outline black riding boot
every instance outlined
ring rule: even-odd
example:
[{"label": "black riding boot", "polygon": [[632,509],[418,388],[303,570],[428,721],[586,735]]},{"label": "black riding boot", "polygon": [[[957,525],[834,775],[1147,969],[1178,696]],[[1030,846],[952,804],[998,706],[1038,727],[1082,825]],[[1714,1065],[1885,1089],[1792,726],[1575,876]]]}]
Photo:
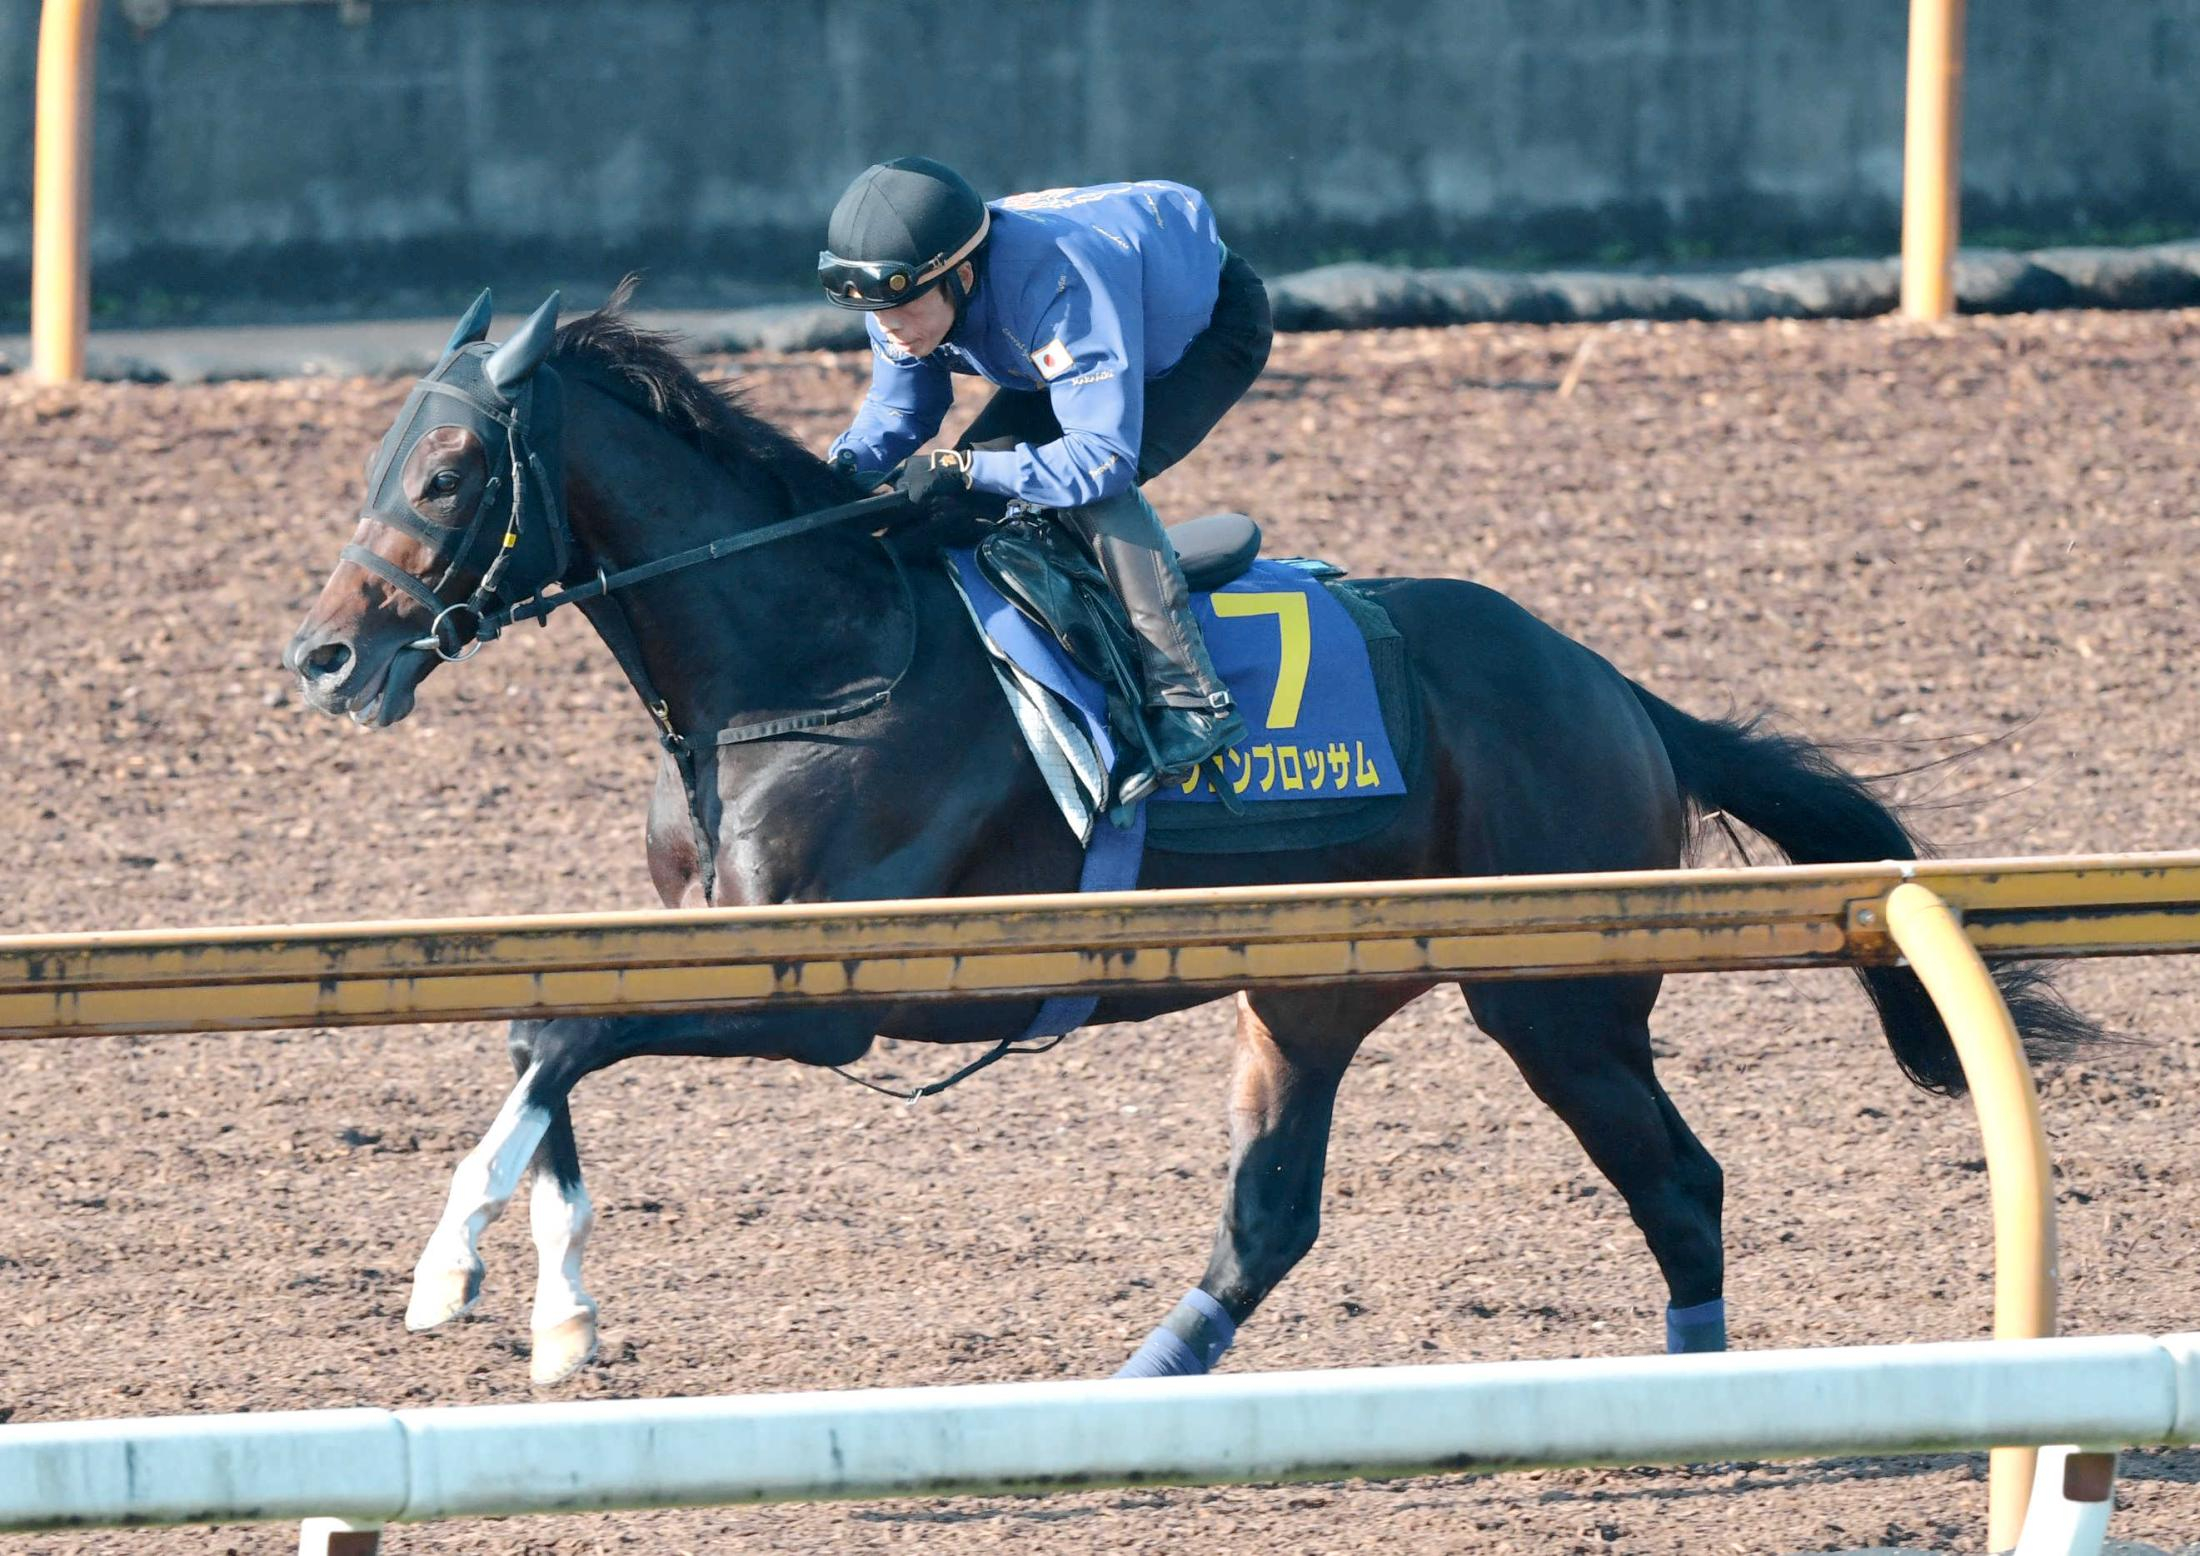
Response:
[{"label": "black riding boot", "polygon": [[1246,738],[1247,731],[1213,666],[1189,604],[1189,591],[1159,519],[1136,486],[1124,492],[1062,515],[1087,538],[1140,639],[1144,690],[1145,762],[1135,763],[1118,788],[1116,804],[1130,805],[1167,781],[1180,780],[1198,766]]}]

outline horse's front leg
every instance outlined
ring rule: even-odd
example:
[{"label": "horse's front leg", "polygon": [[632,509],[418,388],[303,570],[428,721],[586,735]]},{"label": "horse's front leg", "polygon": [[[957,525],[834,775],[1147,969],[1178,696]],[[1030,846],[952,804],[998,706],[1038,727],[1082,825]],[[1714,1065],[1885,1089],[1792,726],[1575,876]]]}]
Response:
[{"label": "horse's front leg", "polygon": [[[431,1328],[470,1312],[479,1300],[484,1271],[478,1248],[481,1235],[503,1213],[556,1116],[563,1113],[571,1079],[545,1073],[539,1057],[526,1066],[481,1140],[454,1172],[444,1211],[417,1261],[405,1323],[413,1332]],[[521,1028],[549,1023],[514,1023],[514,1050],[523,1047]]]},{"label": "horse's front leg", "polygon": [[[597,1347],[597,1306],[581,1282],[581,1262],[594,1220],[593,1204],[583,1181],[568,1099],[555,1105],[534,1162],[529,1219],[540,1266],[531,1316],[531,1381],[538,1387],[550,1387],[569,1378],[594,1357]],[[510,1052],[516,1069],[523,1078],[537,1061],[537,1039],[544,1022],[517,1021],[511,1027]]]},{"label": "horse's front leg", "polygon": [[531,1371],[539,1384],[559,1382],[586,1362],[596,1344],[596,1307],[581,1283],[581,1255],[594,1220],[571,1130],[567,1098],[580,1078],[619,1060],[641,1054],[776,1057],[817,1064],[843,1064],[861,1056],[871,1042],[877,1013],[857,1009],[831,1012],[707,1012],[658,1016],[564,1018],[513,1023],[511,1045],[519,1079],[483,1138],[454,1171],[446,1206],[417,1263],[406,1321],[409,1330],[428,1329],[472,1310],[481,1293],[480,1235],[506,1210],[530,1161],[538,1165],[530,1217],[541,1262],[532,1321],[536,1351]]},{"label": "horse's front leg", "polygon": [[594,1225],[593,1205],[583,1182],[568,1104],[558,1105],[536,1157],[530,1199],[530,1223],[539,1263],[537,1287],[531,1311],[531,1381],[538,1387],[550,1387],[568,1379],[594,1357],[597,1348],[597,1305],[582,1284],[581,1267],[588,1236]]},{"label": "horse's front leg", "polygon": [[456,1171],[444,1215],[418,1262],[406,1322],[414,1330],[430,1328],[468,1312],[479,1299],[482,1272],[477,1243],[481,1233],[503,1213],[519,1179],[514,1164],[532,1158],[536,1169],[531,1204],[534,1237],[543,1260],[534,1313],[537,1381],[555,1382],[586,1361],[594,1346],[594,1304],[579,1283],[579,1261],[594,1215],[583,1181],[566,1098],[542,1081],[538,1039],[551,1023],[524,1019],[510,1026],[509,1049],[520,1078],[482,1141]]}]

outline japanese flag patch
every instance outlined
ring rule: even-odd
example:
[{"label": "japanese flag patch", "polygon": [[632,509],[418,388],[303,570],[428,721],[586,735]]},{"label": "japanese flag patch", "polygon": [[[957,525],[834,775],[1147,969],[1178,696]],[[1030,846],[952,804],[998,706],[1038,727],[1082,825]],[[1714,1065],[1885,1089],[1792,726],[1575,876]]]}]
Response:
[{"label": "japanese flag patch", "polygon": [[1031,359],[1043,380],[1051,381],[1070,368],[1074,362],[1073,355],[1061,341],[1055,339],[1031,355]]}]

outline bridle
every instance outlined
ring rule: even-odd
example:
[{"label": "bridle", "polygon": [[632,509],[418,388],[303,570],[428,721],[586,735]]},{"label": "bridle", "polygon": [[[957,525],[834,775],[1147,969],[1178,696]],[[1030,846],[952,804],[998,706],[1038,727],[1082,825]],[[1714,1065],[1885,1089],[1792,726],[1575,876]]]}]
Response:
[{"label": "bridle", "polygon": [[[405,501],[376,503],[391,467],[411,443],[404,435],[419,414],[401,418],[370,471],[364,518],[404,531],[430,546],[439,574],[429,583],[354,541],[340,553],[430,612],[428,633],[402,646],[460,663],[517,622],[541,623],[567,604],[584,609],[656,723],[660,744],[677,766],[685,792],[705,901],[715,898],[716,852],[702,812],[695,752],[649,677],[631,621],[617,590],[852,520],[891,517],[908,511],[908,500],[896,490],[791,517],[615,572],[596,566],[571,531],[560,474],[562,449],[541,454],[528,424],[542,410],[562,437],[562,390],[555,372],[541,365],[506,399],[494,400],[443,377],[461,358],[494,350],[479,342],[455,348],[430,376],[416,382],[414,393],[453,396],[504,433],[505,469],[488,477],[467,523],[447,526],[423,517]],[[899,683],[916,651],[913,612],[907,659],[883,688],[822,709],[718,732],[713,743],[720,746],[838,722],[880,706]],[[867,1080],[843,1066],[831,1067],[849,1081],[911,1102],[943,1092],[1012,1053],[1043,1052],[1061,1042],[1059,1035],[1033,1049],[1020,1048],[1008,1037],[943,1079],[904,1091]],[[529,512],[538,514],[551,562],[534,594],[509,602],[502,597],[503,581],[530,535]],[[446,592],[475,562],[484,538],[497,533],[501,507],[501,536],[473,591],[454,601]],[[891,546],[886,548],[907,601],[909,584]]]},{"label": "bridle", "polygon": [[[508,456],[507,474],[489,476],[470,522],[462,526],[443,526],[406,507],[372,507],[361,516],[408,532],[433,547],[442,571],[433,583],[426,582],[365,547],[351,542],[340,553],[420,603],[432,616],[427,635],[403,645],[450,662],[464,661],[514,623],[542,621],[559,608],[609,596],[622,588],[847,521],[907,512],[907,499],[892,491],[795,516],[616,572],[596,566],[585,582],[569,585],[573,556],[586,553],[571,533],[563,491],[530,440],[526,424],[538,382],[551,372],[545,367],[532,376],[509,404],[497,404],[461,385],[430,378],[419,380],[415,390],[454,396],[503,429]],[[547,579],[560,587],[508,602],[501,600],[501,584],[527,532],[527,484],[531,473],[553,558]],[[482,537],[491,532],[504,485],[510,487],[501,540],[473,592],[464,600],[448,600],[445,590],[474,558]],[[472,622],[469,629],[445,626],[459,617]]]},{"label": "bridle", "polygon": [[[568,604],[584,609],[656,725],[659,743],[679,768],[695,836],[705,900],[715,895],[715,860],[701,806],[696,753],[646,669],[637,633],[617,591],[643,582],[853,520],[885,518],[908,512],[907,499],[896,490],[791,517],[615,572],[593,562],[571,531],[560,472],[563,452],[530,423],[549,420],[562,438],[562,390],[554,370],[541,365],[506,399],[495,400],[442,376],[463,359],[484,357],[495,348],[477,342],[456,350],[415,386],[414,394],[452,396],[504,433],[504,469],[488,478],[468,523],[448,526],[423,517],[399,493],[395,501],[376,501],[420,411],[402,417],[370,472],[364,518],[407,532],[431,547],[436,578],[426,582],[357,542],[345,544],[340,554],[421,605],[431,616],[427,634],[402,646],[450,662],[464,661],[516,622],[539,623]],[[839,722],[880,707],[898,684],[915,654],[914,614],[902,667],[884,686],[839,704],[718,731],[711,744],[724,746]],[[522,549],[538,543],[548,547],[548,563],[533,594],[512,601],[503,596],[505,578]],[[453,583],[477,565],[480,581],[462,600],[449,597]],[[479,563],[483,541],[500,532],[493,556]],[[908,586],[897,555],[887,547],[906,600]]]},{"label": "bridle", "polygon": [[[369,506],[361,517],[407,532],[430,546],[442,571],[428,583],[357,542],[345,544],[340,554],[421,604],[431,616],[427,635],[403,645],[453,663],[469,658],[513,619],[509,607],[499,607],[499,590],[518,550],[525,526],[529,473],[540,496],[547,538],[552,550],[551,577],[565,576],[575,547],[565,509],[563,488],[544,467],[524,429],[539,378],[531,376],[511,401],[499,404],[462,386],[434,377],[419,379],[414,392],[455,397],[504,431],[508,470],[489,476],[467,524],[449,527],[421,515],[408,505]],[[503,486],[509,485],[509,500],[504,511],[502,538],[470,596],[462,600],[447,600],[449,585],[474,562],[482,538],[493,532]],[[381,484],[379,472],[370,482],[370,493]],[[470,632],[457,624],[461,618],[472,621]]]}]

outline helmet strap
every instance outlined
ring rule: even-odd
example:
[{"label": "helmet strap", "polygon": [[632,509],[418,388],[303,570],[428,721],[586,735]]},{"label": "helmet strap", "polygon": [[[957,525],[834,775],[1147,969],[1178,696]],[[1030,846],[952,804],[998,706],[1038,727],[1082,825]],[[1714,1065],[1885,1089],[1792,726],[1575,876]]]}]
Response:
[{"label": "helmet strap", "polygon": [[[960,327],[973,289],[965,287],[960,276],[961,261],[948,270],[942,279],[942,286],[949,293],[955,313],[951,329]],[[974,258],[968,261],[973,267],[973,282],[976,278],[976,262]]]}]

